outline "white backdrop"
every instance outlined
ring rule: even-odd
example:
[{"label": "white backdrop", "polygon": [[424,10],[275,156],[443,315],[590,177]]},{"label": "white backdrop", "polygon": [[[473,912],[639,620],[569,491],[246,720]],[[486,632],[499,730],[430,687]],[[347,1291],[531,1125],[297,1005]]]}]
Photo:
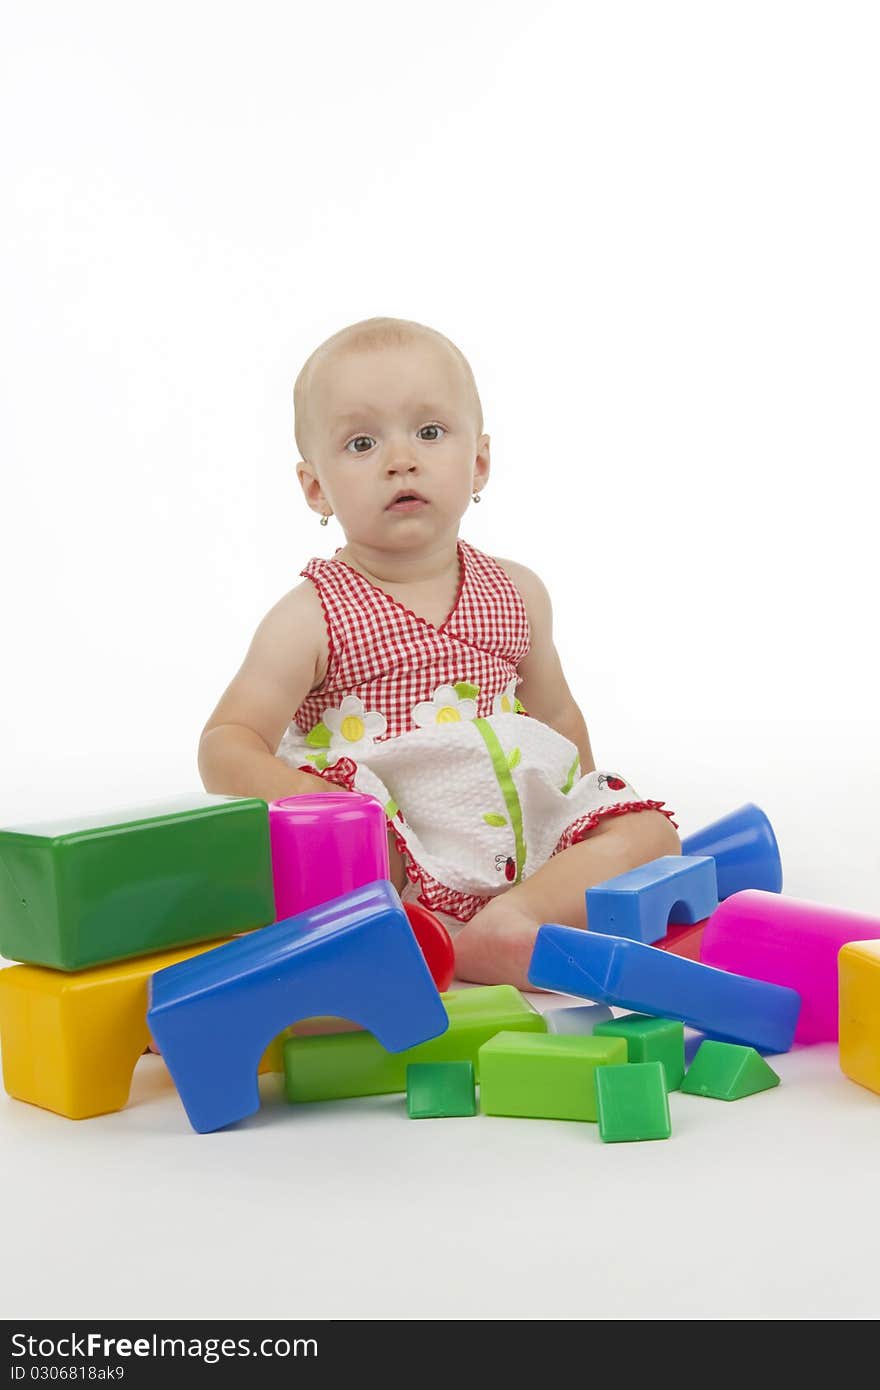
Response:
[{"label": "white backdrop", "polygon": [[305,560],[343,543],[304,506],[294,474],[291,383],[306,354],[337,327],[375,313],[411,317],[440,328],[469,356],[481,391],[495,468],[481,505],[466,516],[461,533],[478,546],[534,567],[554,596],[557,643],[600,761],[620,767],[640,791],[677,808],[683,834],[748,799],[768,811],[783,847],[787,892],[880,911],[880,853],[874,806],[880,768],[876,568],[880,287],[878,166],[880,19],[873,3],[597,3],[446,0],[441,8],[403,3],[99,4],[6,4],[0,41],[0,216],[3,671],[0,687],[0,824],[198,788],[197,736],[266,610],[294,583]]}]

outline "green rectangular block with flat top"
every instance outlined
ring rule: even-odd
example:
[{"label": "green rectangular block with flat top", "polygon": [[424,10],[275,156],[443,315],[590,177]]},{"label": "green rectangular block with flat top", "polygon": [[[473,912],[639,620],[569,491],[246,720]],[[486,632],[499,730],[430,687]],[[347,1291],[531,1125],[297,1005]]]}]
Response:
[{"label": "green rectangular block with flat top", "polygon": [[596,1069],[627,1064],[627,1048],[624,1039],[577,1035],[525,1035],[502,1031],[480,1049],[480,1100],[483,1113],[518,1117],[597,1121],[595,1078]]},{"label": "green rectangular block with flat top", "polygon": [[286,1099],[294,1103],[347,1098],[407,1091],[407,1067],[413,1063],[471,1061],[479,1080],[479,1049],[501,1029],[527,1033],[545,1033],[546,1021],[512,985],[498,985],[446,992],[440,995],[449,1017],[449,1028],[440,1036],[395,1054],[388,1053],[370,1032],[361,1031],[312,1036],[292,1036],[283,1044]]},{"label": "green rectangular block with flat top", "polygon": [[73,971],[263,927],[274,921],[275,912],[267,803],[260,799],[198,794],[82,817],[0,828],[0,954],[12,960]]}]

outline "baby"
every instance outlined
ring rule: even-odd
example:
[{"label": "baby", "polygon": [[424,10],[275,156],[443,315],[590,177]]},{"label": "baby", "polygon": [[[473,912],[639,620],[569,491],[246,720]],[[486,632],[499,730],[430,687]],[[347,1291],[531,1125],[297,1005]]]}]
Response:
[{"label": "baby", "polygon": [[437,331],[411,321],[375,317],[342,329],[317,348],[303,366],[294,388],[297,475],[307,504],[325,525],[334,516],[346,537],[331,559],[312,558],[300,572],[303,577],[262,619],[240,668],[203,729],[198,766],[208,791],[273,799],[310,792],[352,789],[379,798],[387,818],[392,881],[405,901],[415,898],[439,915],[454,935],[457,979],[529,987],[527,971],[536,933],[543,921],[584,928],[586,888],[681,847],[670,814],[658,800],[642,800],[618,772],[596,770],[585,721],[569,689],[553,639],[550,595],[537,575],[517,562],[488,555],[458,537],[460,522],[470,502],[478,503],[490,477],[490,443],[473,374],[461,352]]}]

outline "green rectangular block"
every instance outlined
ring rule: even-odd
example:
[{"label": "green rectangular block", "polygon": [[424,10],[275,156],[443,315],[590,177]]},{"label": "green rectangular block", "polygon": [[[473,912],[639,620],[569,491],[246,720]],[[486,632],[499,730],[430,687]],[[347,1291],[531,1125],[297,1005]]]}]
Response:
[{"label": "green rectangular block", "polygon": [[479,1050],[481,1110],[487,1114],[532,1118],[597,1121],[597,1110],[594,1074],[597,1068],[624,1065],[627,1061],[626,1043],[623,1039],[578,1035],[525,1035],[512,1032],[500,1032]]},{"label": "green rectangular block", "polygon": [[614,1068],[604,1068],[596,1072],[595,1077],[600,1135],[604,1142],[622,1142],[669,1139],[671,1128],[665,1069],[662,1062],[656,1060]]},{"label": "green rectangular block", "polygon": [[594,1036],[622,1037],[627,1041],[628,1063],[643,1063],[658,1061],[663,1063],[667,1080],[667,1090],[671,1091],[680,1089],[685,1072],[684,1029],[682,1022],[638,1013],[634,1013],[600,1024],[594,1029]]},{"label": "green rectangular block", "polygon": [[273,921],[275,913],[267,802],[259,799],[205,795],[167,800],[86,817],[0,829],[0,954],[10,959],[72,971],[266,926]]},{"label": "green rectangular block", "polygon": [[478,1078],[478,1053],[483,1044],[501,1030],[544,1034],[546,1026],[543,1016],[531,1006],[514,986],[498,985],[448,992],[440,995],[449,1016],[449,1029],[438,1037],[396,1054],[388,1053],[370,1032],[362,1031],[316,1036],[291,1036],[284,1044],[285,1091],[289,1101],[298,1103],[407,1091],[406,1070],[411,1063],[471,1060]]}]

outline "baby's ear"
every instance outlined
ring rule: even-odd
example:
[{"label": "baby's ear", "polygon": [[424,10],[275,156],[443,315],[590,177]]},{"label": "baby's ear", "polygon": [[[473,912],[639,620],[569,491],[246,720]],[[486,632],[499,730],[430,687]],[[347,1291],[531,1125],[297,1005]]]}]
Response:
[{"label": "baby's ear", "polygon": [[316,511],[323,511],[326,505],[321,486],[312,466],[306,460],[299,460],[296,465],[296,473],[306,501],[311,508]]},{"label": "baby's ear", "polygon": [[488,479],[490,471],[490,438],[486,433],[478,437],[474,474],[475,479],[484,482]]}]

